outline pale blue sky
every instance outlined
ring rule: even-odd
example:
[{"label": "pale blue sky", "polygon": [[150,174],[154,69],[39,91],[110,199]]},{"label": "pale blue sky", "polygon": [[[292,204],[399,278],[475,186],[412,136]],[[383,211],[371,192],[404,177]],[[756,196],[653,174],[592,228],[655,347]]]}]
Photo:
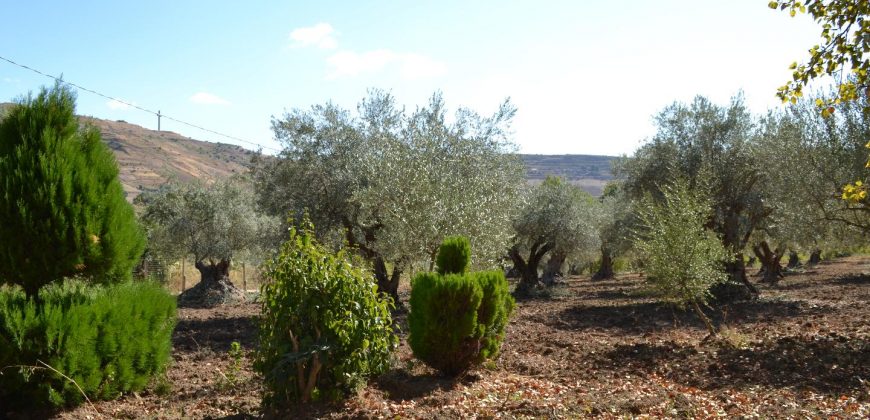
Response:
[{"label": "pale blue sky", "polygon": [[[654,131],[650,117],[673,100],[687,101],[699,93],[723,104],[741,88],[750,107],[758,113],[780,105],[774,90],[790,78],[789,63],[804,59],[807,49],[818,41],[819,30],[807,16],[792,17],[769,9],[765,0],[553,1],[249,1],[0,1],[0,55],[83,86],[192,123],[275,148],[269,117],[329,100],[352,109],[370,87],[391,90],[401,103],[411,108],[424,103],[434,90],[442,90],[451,110],[461,105],[489,115],[506,96],[520,109],[514,123],[515,141],[525,153],[629,154]],[[122,119],[156,130],[156,117],[80,91],[77,112],[105,119]],[[0,101],[7,101],[52,81],[0,60]],[[162,127],[197,139],[238,143],[166,120]]]}]

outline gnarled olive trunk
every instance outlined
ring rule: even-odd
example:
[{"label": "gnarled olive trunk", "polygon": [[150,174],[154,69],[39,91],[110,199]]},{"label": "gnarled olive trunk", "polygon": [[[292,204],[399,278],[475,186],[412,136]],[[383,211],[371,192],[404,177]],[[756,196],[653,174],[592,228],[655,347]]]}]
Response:
[{"label": "gnarled olive trunk", "polygon": [[795,251],[790,251],[789,254],[789,259],[786,267],[791,269],[796,268],[800,266],[800,262],[798,253]]},{"label": "gnarled olive trunk", "polygon": [[761,243],[753,247],[753,251],[761,263],[762,267],[763,277],[762,281],[774,284],[781,278],[783,277],[782,270],[781,259],[785,252],[785,250],[778,247],[772,251],[766,241],[762,241]]},{"label": "gnarled olive trunk", "polygon": [[392,274],[388,273],[385,259],[374,247],[376,239],[376,232],[381,229],[382,225],[378,222],[370,226],[357,226],[357,228],[362,234],[362,239],[358,238],[354,233],[355,225],[349,218],[344,218],[342,222],[345,228],[345,235],[348,245],[356,248],[363,257],[372,263],[374,274],[379,292],[392,298],[396,307],[402,306],[398,295],[398,289],[401,271],[398,267],[394,267]]},{"label": "gnarled olive trunk", "polygon": [[742,253],[738,253],[735,257],[734,260],[725,264],[725,269],[729,276],[730,280],[734,283],[741,284],[745,287],[752,297],[757,297],[759,293],[757,288],[752,284],[749,281],[746,275],[746,270],[744,261],[744,257]]},{"label": "gnarled olive trunk", "polygon": [[562,267],[567,257],[566,257],[565,253],[553,253],[550,257],[545,267],[542,277],[543,283],[548,286],[552,286],[560,278],[564,277],[564,273],[562,271]]},{"label": "gnarled olive trunk", "polygon": [[230,259],[221,259],[217,261],[209,260],[207,264],[204,260],[195,261],[195,266],[200,273],[200,282],[193,287],[183,292],[179,297],[180,303],[196,306],[202,306],[209,307],[225,303],[232,303],[246,300],[244,292],[235,286],[231,281],[229,277]]},{"label": "gnarled olive trunk", "polygon": [[602,248],[601,257],[601,261],[597,272],[591,277],[595,280],[609,279],[614,277],[614,270],[613,253],[608,249]]},{"label": "gnarled olive trunk", "polygon": [[524,258],[517,245],[513,246],[509,251],[509,256],[513,262],[515,267],[520,273],[520,280],[515,290],[515,294],[519,296],[527,296],[539,284],[538,271],[538,267],[543,257],[553,248],[553,244],[535,242],[530,249],[528,258]]},{"label": "gnarled olive trunk", "polygon": [[811,253],[809,259],[807,263],[809,265],[815,265],[821,262],[821,250],[819,249],[814,249]]},{"label": "gnarled olive trunk", "polygon": [[[758,289],[750,283],[746,275],[746,266],[744,260],[743,250],[750,236],[752,229],[747,229],[741,233],[740,211],[733,209],[727,215],[724,220],[722,242],[726,249],[734,251],[735,255],[733,260],[725,264],[725,268],[732,283],[741,285],[745,288],[744,293],[728,293],[732,295],[746,294],[753,298],[757,297],[759,293]],[[723,290],[728,289],[720,287],[719,290]]]},{"label": "gnarled olive trunk", "polygon": [[207,265],[202,261],[195,262],[195,266],[200,273],[201,278],[200,283],[217,283],[223,281],[229,281],[229,275],[230,261],[227,259],[222,259],[216,263],[214,261]]},{"label": "gnarled olive trunk", "polygon": [[398,294],[399,281],[401,274],[401,270],[397,267],[393,268],[392,274],[388,273],[385,261],[381,256],[376,256],[373,263],[375,276],[377,284],[378,291],[383,294],[390,296],[397,307],[401,305]]}]

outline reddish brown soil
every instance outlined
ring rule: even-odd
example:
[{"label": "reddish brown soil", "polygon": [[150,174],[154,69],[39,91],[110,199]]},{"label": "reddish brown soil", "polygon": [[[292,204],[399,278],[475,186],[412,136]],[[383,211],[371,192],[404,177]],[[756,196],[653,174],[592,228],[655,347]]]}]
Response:
[{"label": "reddish brown soil", "polygon": [[[723,341],[705,340],[706,332],[693,314],[658,304],[639,275],[624,275],[612,280],[594,282],[585,277],[571,279],[544,298],[521,301],[509,326],[501,358],[456,382],[441,378],[415,360],[404,342],[397,352],[394,369],[342,403],[309,407],[287,416],[339,418],[485,418],[670,417],[692,418],[758,416],[765,418],[870,418],[870,273],[870,258],[851,257],[787,275],[777,286],[761,285],[761,300],[734,304],[709,312],[723,329]],[[159,395],[153,391],[60,413],[59,418],[244,418],[257,416],[261,387],[251,368],[251,351],[256,344],[256,303],[213,309],[181,309],[174,339],[174,360],[166,379],[171,389]],[[239,341],[246,352],[236,373],[228,352],[232,341]],[[404,315],[399,315],[396,322],[404,328]]]}]

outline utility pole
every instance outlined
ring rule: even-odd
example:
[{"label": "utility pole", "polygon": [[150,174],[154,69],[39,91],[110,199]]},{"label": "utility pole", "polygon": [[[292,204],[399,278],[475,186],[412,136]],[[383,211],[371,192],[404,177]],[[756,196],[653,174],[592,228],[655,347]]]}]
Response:
[{"label": "utility pole", "polygon": [[157,113],[158,119],[158,130],[156,131],[161,131],[161,112],[159,109]]}]

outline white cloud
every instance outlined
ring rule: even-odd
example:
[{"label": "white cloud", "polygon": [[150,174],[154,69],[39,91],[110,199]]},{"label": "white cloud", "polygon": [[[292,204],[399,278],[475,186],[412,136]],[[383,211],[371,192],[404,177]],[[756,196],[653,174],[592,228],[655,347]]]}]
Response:
[{"label": "white cloud", "polygon": [[335,32],[332,26],[327,23],[319,23],[313,26],[294,29],[290,34],[290,38],[293,42],[292,47],[297,48],[313,46],[323,49],[332,49],[337,48],[338,44],[334,36]]},{"label": "white cloud", "polygon": [[110,109],[115,110],[127,110],[131,108],[129,104],[114,99],[113,100],[107,101],[106,104]]},{"label": "white cloud", "polygon": [[230,102],[222,98],[210,93],[204,92],[197,92],[189,98],[190,101],[197,104],[208,105],[229,105]]},{"label": "white cloud", "polygon": [[327,62],[330,68],[326,78],[331,80],[343,77],[353,77],[363,73],[369,73],[381,71],[394,64],[398,67],[400,76],[404,79],[411,80],[436,77],[445,74],[447,69],[446,65],[427,56],[414,53],[400,54],[388,49],[379,49],[360,53],[353,51],[340,51],[327,58]]},{"label": "white cloud", "polygon": [[20,79],[7,77],[2,78],[3,82],[8,83],[16,84],[20,83]]}]

